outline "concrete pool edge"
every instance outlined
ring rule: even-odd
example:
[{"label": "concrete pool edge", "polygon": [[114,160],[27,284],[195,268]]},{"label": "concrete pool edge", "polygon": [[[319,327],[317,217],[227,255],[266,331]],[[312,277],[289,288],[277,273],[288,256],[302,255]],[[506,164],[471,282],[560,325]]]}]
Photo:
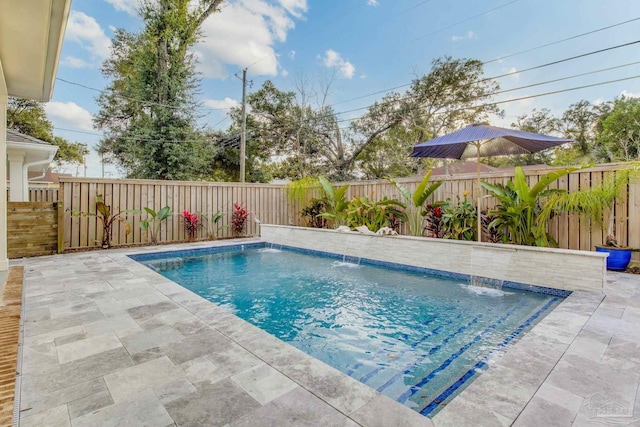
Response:
[{"label": "concrete pool edge", "polygon": [[[182,289],[180,300],[172,298],[175,294],[164,294],[228,338],[337,410],[360,425],[365,426],[390,425],[389,423],[406,426],[433,426],[432,420],[385,396],[377,391],[255,326],[176,283],[171,282]],[[114,261],[131,271],[141,268],[154,274],[165,281],[171,281],[135,260],[135,256],[156,252],[152,246],[143,251],[137,250],[124,250],[120,253],[111,257]],[[263,239],[244,239],[240,241],[229,240],[222,242],[202,242],[196,245],[172,245],[162,249],[162,253],[178,251],[182,248],[195,250],[207,248],[246,245],[250,247],[265,243]]]},{"label": "concrete pool edge", "polygon": [[[509,426],[523,410],[573,341],[603,299],[603,294],[585,291],[573,290],[556,308],[549,312],[527,332],[518,336],[506,346],[504,355],[495,357],[487,362],[488,367],[461,387],[462,391],[446,406],[440,409],[432,419],[436,425],[460,425],[498,421]],[[266,349],[264,354],[256,354],[278,369],[287,369],[277,355],[271,360],[273,349]],[[273,336],[266,334],[268,343],[277,347],[282,344],[289,348],[289,352],[297,353],[325,365]],[[375,390],[330,367],[339,376],[344,376],[359,388],[371,392]],[[264,337],[265,332],[230,314],[250,330],[258,331]],[[250,345],[249,351],[262,351]],[[224,246],[240,247],[237,243]],[[255,243],[249,243],[247,247],[256,247]],[[531,357],[537,358],[532,362]]]},{"label": "concrete pool edge", "polygon": [[[353,232],[345,233],[334,230],[318,229],[303,227],[262,224],[260,228],[262,239],[270,243],[331,253],[336,253],[357,258],[366,258],[467,275],[484,277],[518,283],[573,291],[577,290],[603,292],[606,281],[606,255],[596,252],[462,241],[406,236],[389,236],[369,235]],[[580,277],[580,281],[576,281],[575,277]]]}]

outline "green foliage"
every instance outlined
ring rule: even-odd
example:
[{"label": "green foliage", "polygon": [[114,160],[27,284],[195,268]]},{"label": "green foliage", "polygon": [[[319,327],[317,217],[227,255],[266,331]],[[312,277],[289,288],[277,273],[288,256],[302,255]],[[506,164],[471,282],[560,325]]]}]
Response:
[{"label": "green foliage", "polygon": [[346,225],[351,228],[355,228],[364,225],[370,230],[374,232],[378,231],[381,227],[388,227],[397,229],[400,223],[406,221],[407,217],[404,211],[406,205],[395,199],[389,199],[385,196],[381,201],[372,201],[365,197],[356,198],[352,199],[348,206],[347,210]]},{"label": "green foliage", "polygon": [[327,221],[321,214],[325,211],[326,207],[325,203],[321,200],[317,199],[311,199],[310,204],[301,210],[301,215],[306,221],[306,226],[314,228],[326,228],[328,224],[327,225]]},{"label": "green foliage", "polygon": [[7,128],[15,130],[19,132],[47,142],[51,142],[53,138],[53,128],[52,124],[47,118],[43,103],[31,100],[16,98],[9,98],[7,108]]},{"label": "green foliage", "polygon": [[452,205],[450,200],[448,199],[446,204],[442,206],[442,237],[449,239],[459,240],[474,241],[477,239],[477,211],[472,202],[467,200],[466,195],[463,200],[459,200],[456,204]]},{"label": "green foliage", "polygon": [[219,221],[225,216],[221,211],[218,211],[209,215],[199,213],[200,217],[204,219],[206,222],[205,228],[209,239],[213,240],[217,238],[220,231],[228,226],[224,225],[222,226],[218,225]]},{"label": "green foliage", "polygon": [[321,185],[324,197],[320,199],[325,205],[325,211],[321,213],[321,216],[328,221],[330,227],[335,228],[345,224],[348,205],[346,196],[349,185],[344,185],[336,188],[323,176],[319,176],[318,179]]},{"label": "green foliage", "polygon": [[310,194],[315,190],[320,188],[320,184],[317,177],[305,177],[297,180],[292,181],[285,186],[287,197],[290,202],[299,205],[307,204],[310,200]]},{"label": "green foliage", "polygon": [[149,240],[152,245],[158,244],[159,240],[159,232],[162,221],[163,221],[170,217],[172,213],[169,206],[165,206],[157,212],[151,208],[145,207],[144,209],[150,217],[146,219],[141,221],[139,225],[142,230],[147,230],[149,234]]},{"label": "green foliage", "polygon": [[623,190],[632,178],[640,178],[640,163],[634,163],[627,168],[616,172],[615,176],[604,181],[601,185],[585,190],[568,193],[553,194],[544,205],[539,217],[539,224],[545,228],[549,220],[555,213],[567,212],[580,215],[591,220],[595,224],[606,230],[606,245],[618,247],[614,224],[614,203],[622,194]]},{"label": "green foliage", "polygon": [[599,138],[601,144],[599,150],[603,158],[610,161],[615,161],[619,160],[626,161],[636,160],[640,159],[640,98],[628,98],[623,96],[613,102],[612,111],[601,120],[602,131]]},{"label": "green foliage", "polygon": [[43,103],[30,100],[14,98],[9,98],[7,110],[7,128],[58,146],[58,150],[54,158],[54,162],[59,168],[65,164],[80,164],[84,162],[84,156],[89,154],[86,144],[70,142],[61,137],[53,135],[53,127],[51,122],[47,118]]},{"label": "green foliage", "polygon": [[545,227],[539,224],[538,217],[541,212],[541,199],[563,192],[565,190],[553,189],[546,189],[550,184],[560,178],[578,169],[579,168],[570,168],[554,171],[542,176],[535,185],[530,187],[522,168],[518,166],[515,170],[515,177],[505,185],[495,185],[484,182],[480,184],[501,202],[494,211],[488,213],[497,217],[488,225],[495,228],[497,232],[505,234],[510,242],[521,245],[534,246],[546,246],[554,240],[548,234]]},{"label": "green foliage", "polygon": [[413,194],[406,188],[391,178],[387,179],[396,186],[406,201],[407,211],[407,222],[411,236],[423,236],[423,222],[425,213],[424,205],[428,199],[442,183],[442,181],[435,182],[429,185],[429,181],[432,171],[430,170],[425,175]]},{"label": "green foliage", "polygon": [[73,211],[72,216],[95,216],[102,221],[103,228],[103,232],[101,244],[103,248],[110,248],[112,245],[113,234],[112,236],[112,225],[117,221],[122,223],[125,228],[125,235],[128,236],[131,232],[131,224],[127,221],[126,216],[128,214],[139,214],[140,210],[125,210],[112,214],[111,210],[111,206],[105,203],[102,195],[98,195],[95,200],[97,213]]},{"label": "green foliage", "polygon": [[109,161],[116,164],[130,177],[156,179],[169,179],[190,180],[204,177],[210,149],[196,123],[197,115],[196,90],[199,83],[195,69],[195,59],[192,49],[198,39],[199,29],[204,20],[219,8],[223,0],[201,0],[194,2],[187,0],[143,0],[139,8],[139,14],[144,26],[139,33],[131,33],[120,29],[115,31],[111,55],[104,63],[102,69],[103,75],[112,81],[97,99],[100,109],[93,123],[107,134],[100,143],[99,151]]},{"label": "green foliage", "polygon": [[72,143],[61,137],[55,136],[52,141],[52,144],[58,146],[58,150],[54,159],[54,160],[58,165],[62,165],[66,163],[73,164],[82,164],[86,155],[90,154],[86,144],[80,143]]}]

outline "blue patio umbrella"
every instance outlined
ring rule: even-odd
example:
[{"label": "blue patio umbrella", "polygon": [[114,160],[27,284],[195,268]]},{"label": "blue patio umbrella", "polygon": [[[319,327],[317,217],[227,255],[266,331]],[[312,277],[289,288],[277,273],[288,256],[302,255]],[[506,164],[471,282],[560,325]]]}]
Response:
[{"label": "blue patio umbrella", "polygon": [[480,157],[525,154],[534,153],[574,141],[573,140],[534,133],[479,124],[473,124],[455,132],[415,145],[410,157],[444,158],[457,159],[477,158],[478,228],[478,241],[481,241],[480,200]]}]

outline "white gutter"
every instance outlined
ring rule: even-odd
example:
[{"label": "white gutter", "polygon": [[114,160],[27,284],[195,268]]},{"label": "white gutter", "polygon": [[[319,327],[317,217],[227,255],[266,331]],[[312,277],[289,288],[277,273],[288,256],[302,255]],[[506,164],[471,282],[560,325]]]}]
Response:
[{"label": "white gutter", "polygon": [[[52,162],[55,156],[56,151],[50,153],[48,159],[27,163],[23,164],[23,172],[27,177],[27,181],[32,180],[36,180],[44,177],[45,176],[50,163]],[[28,178],[28,168],[32,166],[37,166],[40,165],[47,165],[43,169],[42,174],[36,177]]]}]

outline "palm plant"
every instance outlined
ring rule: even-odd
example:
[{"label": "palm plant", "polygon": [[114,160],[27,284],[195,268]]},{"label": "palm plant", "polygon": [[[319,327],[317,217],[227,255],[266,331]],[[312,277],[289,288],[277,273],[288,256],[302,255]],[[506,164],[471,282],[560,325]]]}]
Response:
[{"label": "palm plant", "polygon": [[566,212],[580,214],[606,230],[606,236],[605,245],[611,247],[620,247],[616,237],[614,204],[631,178],[636,178],[640,176],[640,163],[636,163],[623,170],[617,171],[615,176],[606,180],[599,186],[575,192],[559,194],[554,194],[545,204],[541,212],[539,219],[541,226],[545,226],[554,213]]},{"label": "palm plant", "polygon": [[324,197],[320,199],[325,205],[325,211],[320,214],[323,218],[327,219],[333,228],[345,224],[348,204],[346,196],[349,185],[347,184],[336,188],[324,176],[319,176],[318,179],[321,185],[324,195]]},{"label": "palm plant", "polygon": [[413,236],[422,236],[423,232],[423,225],[424,217],[427,213],[424,206],[427,200],[443,182],[441,180],[428,185],[432,170],[430,170],[425,175],[413,194],[406,188],[391,178],[386,178],[397,187],[406,201],[407,224],[409,229],[409,233]]},{"label": "palm plant", "polygon": [[554,171],[542,176],[535,185],[530,187],[522,168],[517,166],[513,180],[504,185],[496,185],[485,182],[480,183],[484,188],[492,193],[500,202],[494,211],[488,213],[496,217],[488,226],[507,236],[507,240],[519,245],[538,246],[547,246],[551,243],[556,244],[554,240],[546,231],[546,224],[540,224],[538,218],[541,213],[541,199],[567,191],[559,189],[547,189],[549,185],[558,179],[578,169],[579,168],[568,168]]}]

